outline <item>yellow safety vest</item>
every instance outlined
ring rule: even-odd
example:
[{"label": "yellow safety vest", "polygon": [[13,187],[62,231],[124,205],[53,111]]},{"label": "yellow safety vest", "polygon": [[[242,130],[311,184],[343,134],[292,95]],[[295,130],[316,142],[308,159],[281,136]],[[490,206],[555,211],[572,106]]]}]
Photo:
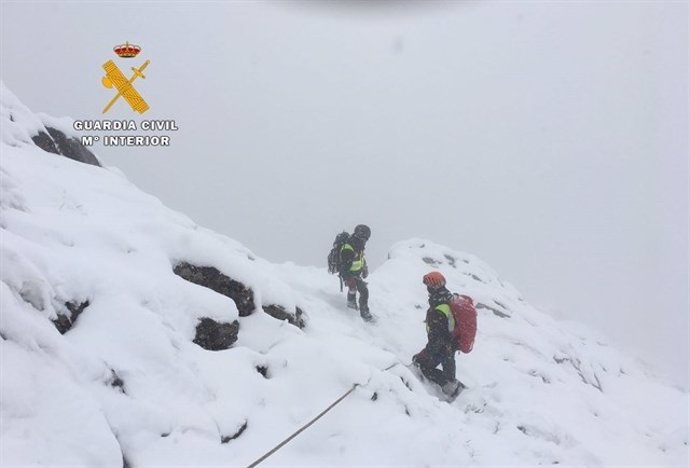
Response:
[{"label": "yellow safety vest", "polygon": [[[363,269],[365,263],[364,256],[363,252],[360,252],[359,257],[355,258],[353,261],[349,271],[353,273],[356,273]],[[341,249],[341,253],[344,250],[350,250],[354,252],[354,248],[349,244],[344,244]]]},{"label": "yellow safety vest", "polygon": [[[448,325],[448,329],[451,334],[455,327],[455,320],[453,314],[449,305],[445,303],[439,305],[433,308],[436,310],[447,318]],[[427,331],[428,333],[429,327],[427,323]]]}]

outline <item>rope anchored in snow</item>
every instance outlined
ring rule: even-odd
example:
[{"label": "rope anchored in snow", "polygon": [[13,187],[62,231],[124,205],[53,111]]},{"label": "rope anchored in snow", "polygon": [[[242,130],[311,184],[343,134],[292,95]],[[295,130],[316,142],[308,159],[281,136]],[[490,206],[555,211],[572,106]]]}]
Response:
[{"label": "rope anchored in snow", "polygon": [[355,383],[349,390],[314,418],[291,435],[271,450],[248,466],[247,468],[254,468],[285,445],[302,432],[327,413],[348,396],[361,384]]},{"label": "rope anchored in snow", "polygon": [[[299,429],[268,452],[252,463],[246,467],[248,468],[254,468],[273,454],[318,420],[331,410],[353,392],[357,387],[365,384],[354,383],[351,388],[315,417]],[[400,363],[396,362],[384,369],[385,372]]]}]

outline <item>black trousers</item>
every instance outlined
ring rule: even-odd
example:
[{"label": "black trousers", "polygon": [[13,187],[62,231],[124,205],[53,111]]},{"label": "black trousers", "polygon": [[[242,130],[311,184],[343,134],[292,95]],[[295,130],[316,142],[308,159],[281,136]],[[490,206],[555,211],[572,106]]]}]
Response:
[{"label": "black trousers", "polygon": [[352,275],[354,276],[343,276],[343,281],[348,288],[348,301],[354,302],[356,298],[356,293],[359,292],[359,307],[360,311],[369,311],[368,303],[369,293],[367,284],[361,277]]},{"label": "black trousers", "polygon": [[[416,358],[417,363],[425,377],[440,386],[442,386],[449,382],[455,380],[456,367],[455,358],[455,350],[450,346],[446,346],[440,347],[438,351],[431,353],[427,351],[428,345]],[[442,370],[436,368],[440,363]]]}]

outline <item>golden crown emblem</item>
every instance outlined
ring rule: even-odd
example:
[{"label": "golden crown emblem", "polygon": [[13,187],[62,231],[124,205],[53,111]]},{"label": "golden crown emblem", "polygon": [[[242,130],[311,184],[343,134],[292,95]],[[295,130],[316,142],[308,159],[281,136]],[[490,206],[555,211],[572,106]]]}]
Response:
[{"label": "golden crown emblem", "polygon": [[112,49],[117,55],[123,58],[132,58],[138,55],[141,51],[141,47],[137,45],[128,43],[117,45]]}]

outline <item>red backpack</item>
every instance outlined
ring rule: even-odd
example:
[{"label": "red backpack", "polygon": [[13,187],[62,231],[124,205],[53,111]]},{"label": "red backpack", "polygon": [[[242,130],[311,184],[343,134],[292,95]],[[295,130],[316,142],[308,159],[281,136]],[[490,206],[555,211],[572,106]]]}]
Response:
[{"label": "red backpack", "polygon": [[453,331],[453,337],[456,342],[458,349],[464,353],[468,353],[472,351],[477,329],[477,313],[472,300],[469,296],[464,295],[454,294],[453,299],[449,302],[455,321],[455,327]]}]

